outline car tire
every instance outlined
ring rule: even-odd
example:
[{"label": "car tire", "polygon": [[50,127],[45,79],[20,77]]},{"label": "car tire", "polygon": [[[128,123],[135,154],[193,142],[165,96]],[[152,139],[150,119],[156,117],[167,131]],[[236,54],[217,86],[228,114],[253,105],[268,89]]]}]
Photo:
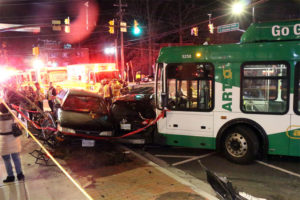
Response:
[{"label": "car tire", "polygon": [[247,164],[253,162],[258,153],[259,145],[259,143],[254,131],[248,127],[244,126],[238,126],[228,130],[223,140],[222,141],[222,145],[224,152],[226,158],[231,161],[236,163],[243,164]]},{"label": "car tire", "polygon": [[56,139],[55,131],[46,129],[43,128],[49,127],[55,129],[57,128],[56,124],[54,119],[50,113],[46,113],[47,117],[48,118],[44,120],[42,124],[42,132],[41,139],[46,142],[46,144],[52,148],[54,148],[55,147],[57,142]]}]

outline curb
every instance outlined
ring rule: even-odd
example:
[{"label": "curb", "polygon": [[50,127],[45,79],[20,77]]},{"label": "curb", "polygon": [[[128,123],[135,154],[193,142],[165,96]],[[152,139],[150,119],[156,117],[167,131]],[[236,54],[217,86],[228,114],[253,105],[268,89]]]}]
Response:
[{"label": "curb", "polygon": [[[199,195],[208,199],[213,200],[219,200],[215,195],[214,197],[215,194],[208,184],[187,174],[181,170],[170,167],[163,161],[157,158],[155,159],[162,163],[162,167],[148,159],[148,158],[136,152],[135,152],[127,147],[122,145],[118,145],[122,150],[127,151],[128,151],[138,158],[144,161],[151,166],[182,184],[189,187],[190,188]],[[189,182],[190,181],[185,180],[185,178],[193,179],[193,180]],[[205,187],[209,192],[202,189],[202,187]]]}]

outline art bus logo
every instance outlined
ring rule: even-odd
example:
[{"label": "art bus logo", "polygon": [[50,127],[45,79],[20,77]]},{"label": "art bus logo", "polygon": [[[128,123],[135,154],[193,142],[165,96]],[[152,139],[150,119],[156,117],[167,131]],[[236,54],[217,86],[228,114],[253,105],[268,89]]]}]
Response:
[{"label": "art bus logo", "polygon": [[[292,139],[300,139],[300,126],[293,125],[289,127],[286,132],[287,137],[291,138]],[[298,129],[291,130],[291,128],[294,128],[292,127],[297,127]]]},{"label": "art bus logo", "polygon": [[231,112],[232,110],[232,72],[230,68],[224,68],[227,66],[223,65],[225,66],[222,66],[223,70],[223,85],[222,89],[223,91],[222,96],[222,100],[224,103],[222,104],[222,108],[226,110]]}]

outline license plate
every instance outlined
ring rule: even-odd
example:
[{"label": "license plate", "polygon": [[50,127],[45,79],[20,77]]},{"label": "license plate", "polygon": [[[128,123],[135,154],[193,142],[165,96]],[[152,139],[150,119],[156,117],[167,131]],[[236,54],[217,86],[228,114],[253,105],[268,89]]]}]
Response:
[{"label": "license plate", "polygon": [[120,124],[120,128],[123,130],[131,130],[131,124]]},{"label": "license plate", "polygon": [[95,140],[88,140],[82,139],[82,147],[94,147],[95,145]]}]

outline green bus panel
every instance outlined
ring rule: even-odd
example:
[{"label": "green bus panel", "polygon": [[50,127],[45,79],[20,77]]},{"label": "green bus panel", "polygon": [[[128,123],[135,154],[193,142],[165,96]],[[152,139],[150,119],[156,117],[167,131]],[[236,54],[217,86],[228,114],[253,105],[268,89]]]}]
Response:
[{"label": "green bus panel", "polygon": [[290,141],[289,137],[287,137],[285,133],[280,133],[276,134],[268,135],[269,145],[269,149],[268,153],[270,154],[277,155],[289,155],[289,147]]},{"label": "green bus panel", "polygon": [[[191,148],[212,149],[216,149],[216,138],[206,137],[189,136],[181,135],[165,134],[161,134],[161,135],[164,139],[164,145],[178,146]],[[286,136],[286,133],[280,133],[276,134],[273,134],[268,136],[269,142],[269,149],[268,154],[278,155],[299,156],[300,152],[300,140],[292,140],[292,143],[290,143],[290,139]],[[289,147],[291,147],[290,149],[289,151]]]},{"label": "green bus panel", "polygon": [[215,149],[216,147],[215,142],[216,144],[216,140],[215,138],[207,137],[188,136],[181,135],[163,134],[162,135],[163,139],[164,137],[164,144],[168,145],[177,146],[187,147],[196,148],[211,149]]}]

